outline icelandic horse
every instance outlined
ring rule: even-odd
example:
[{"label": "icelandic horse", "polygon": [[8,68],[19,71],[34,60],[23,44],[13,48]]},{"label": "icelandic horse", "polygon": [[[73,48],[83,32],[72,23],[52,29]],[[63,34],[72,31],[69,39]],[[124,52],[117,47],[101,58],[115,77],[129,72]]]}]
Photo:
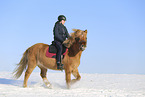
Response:
[{"label": "icelandic horse", "polygon": [[[22,72],[26,69],[24,79],[23,87],[27,87],[27,85],[28,79],[30,75],[36,66],[38,66],[41,70],[40,76],[42,77],[43,81],[44,82],[46,86],[50,87],[51,85],[46,76],[47,70],[48,69],[57,70],[56,59],[54,58],[50,58],[46,57],[46,52],[49,46],[49,45],[41,43],[38,43],[28,48],[24,53],[22,58],[21,59],[19,63],[15,69],[13,73],[15,78],[17,79],[21,76]],[[66,79],[67,88],[70,88],[71,83],[73,83],[80,80],[81,78],[80,73],[79,75],[78,67],[80,64],[80,60],[82,52],[83,51],[84,51],[87,45],[87,30],[83,31],[78,29],[73,29],[73,31],[75,32],[71,33],[71,37],[70,37],[62,43],[68,48],[68,50],[63,60],[62,59],[62,64],[64,64],[64,67]],[[71,80],[71,73],[75,78],[76,79]]]}]

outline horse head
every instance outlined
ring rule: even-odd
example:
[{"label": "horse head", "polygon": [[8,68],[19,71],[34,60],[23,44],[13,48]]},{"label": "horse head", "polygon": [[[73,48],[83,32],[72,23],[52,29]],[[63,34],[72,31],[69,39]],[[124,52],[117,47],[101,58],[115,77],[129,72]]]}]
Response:
[{"label": "horse head", "polygon": [[87,30],[83,31],[78,29],[73,29],[74,32],[75,30],[75,39],[77,43],[78,41],[79,45],[79,49],[83,51],[84,50],[86,49],[87,45]]},{"label": "horse head", "polygon": [[66,41],[65,40],[63,44],[68,48],[74,43],[76,43],[74,42],[78,43],[79,47],[79,49],[83,51],[83,49],[84,51],[87,45],[87,30],[83,31],[78,29],[73,29],[74,33],[71,33],[71,37],[69,37]]}]

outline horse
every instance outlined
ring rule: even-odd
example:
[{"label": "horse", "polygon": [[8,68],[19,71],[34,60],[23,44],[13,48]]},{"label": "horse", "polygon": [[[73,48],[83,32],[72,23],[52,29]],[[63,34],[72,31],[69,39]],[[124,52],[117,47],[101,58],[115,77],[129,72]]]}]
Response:
[{"label": "horse", "polygon": [[[44,82],[46,86],[50,87],[51,85],[46,76],[47,70],[47,69],[58,70],[57,68],[56,59],[54,58],[50,58],[46,57],[46,53],[47,49],[49,46],[48,44],[41,43],[37,43],[30,47],[24,52],[22,57],[20,61],[15,69],[13,73],[14,75],[13,77],[16,79],[18,79],[22,74],[24,70],[26,70],[25,73],[23,85],[23,87],[27,87],[27,85],[28,79],[30,75],[36,66],[38,66],[39,67],[41,71],[40,76],[42,77],[43,81]],[[75,32],[71,33],[70,37],[63,42],[63,46],[64,44],[68,49],[68,50],[63,60],[62,59],[62,64],[64,64],[65,76],[66,84],[68,89],[70,88],[71,84],[76,82],[80,80],[81,78],[80,73],[79,75],[78,67],[80,64],[80,60],[82,53],[85,49],[87,46],[87,30],[83,31],[79,29],[73,29],[73,31]],[[75,78],[76,79],[71,80],[71,73]]]}]

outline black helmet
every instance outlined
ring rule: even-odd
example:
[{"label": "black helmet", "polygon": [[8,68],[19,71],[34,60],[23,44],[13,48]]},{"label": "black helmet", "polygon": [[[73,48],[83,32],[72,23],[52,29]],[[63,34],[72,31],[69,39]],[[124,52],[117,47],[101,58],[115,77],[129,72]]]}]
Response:
[{"label": "black helmet", "polygon": [[63,15],[59,15],[58,17],[58,21],[64,20],[65,21],[66,21],[66,17]]}]

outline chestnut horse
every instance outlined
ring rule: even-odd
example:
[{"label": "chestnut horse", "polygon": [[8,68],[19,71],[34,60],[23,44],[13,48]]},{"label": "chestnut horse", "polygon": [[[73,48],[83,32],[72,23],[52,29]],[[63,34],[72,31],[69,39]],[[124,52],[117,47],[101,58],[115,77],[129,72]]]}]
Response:
[{"label": "chestnut horse", "polygon": [[[20,61],[13,73],[14,73],[14,77],[17,79],[21,76],[22,72],[26,69],[24,80],[24,82],[23,86],[26,87],[27,87],[27,85],[28,79],[30,75],[36,66],[37,66],[41,69],[41,73],[40,74],[46,86],[50,87],[51,85],[46,76],[47,70],[48,69],[57,70],[56,59],[54,58],[50,58],[46,57],[46,52],[49,46],[49,45],[41,43],[38,43],[30,47],[24,52],[23,56]],[[62,64],[64,64],[65,75],[66,77],[67,88],[70,88],[71,83],[73,83],[81,79],[81,77],[78,70],[78,67],[80,63],[80,60],[82,52],[83,51],[85,50],[87,43],[87,30],[83,31],[78,29],[73,29],[73,31],[75,32],[71,33],[71,37],[66,40],[63,44],[68,48],[68,51],[65,56],[63,60],[62,59]],[[71,80],[71,75],[72,73],[75,78],[76,79]]]}]

